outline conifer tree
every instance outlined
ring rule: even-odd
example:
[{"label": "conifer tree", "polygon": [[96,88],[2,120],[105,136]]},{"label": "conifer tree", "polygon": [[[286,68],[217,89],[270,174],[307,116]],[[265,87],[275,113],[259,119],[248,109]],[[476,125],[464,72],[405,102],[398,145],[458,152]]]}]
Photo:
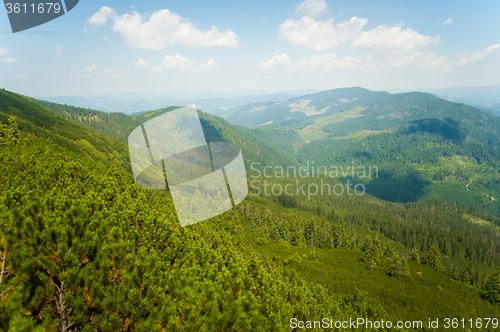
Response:
[{"label": "conifer tree", "polygon": [[483,288],[484,289],[483,296],[485,298],[490,301],[494,303],[500,303],[500,270],[496,270],[486,281]]},{"label": "conifer tree", "polygon": [[425,257],[425,264],[436,268],[440,270],[444,270],[441,260],[441,253],[439,248],[437,245],[433,245],[429,250],[426,256]]},{"label": "conifer tree", "polygon": [[402,277],[409,277],[410,275],[410,269],[407,260],[402,256],[398,254],[397,254],[390,260],[387,274],[391,276]]}]

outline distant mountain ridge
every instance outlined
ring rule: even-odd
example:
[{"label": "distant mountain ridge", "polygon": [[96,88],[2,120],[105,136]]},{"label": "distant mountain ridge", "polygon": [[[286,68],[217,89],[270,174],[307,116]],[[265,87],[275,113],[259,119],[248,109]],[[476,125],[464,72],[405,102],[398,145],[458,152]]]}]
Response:
[{"label": "distant mountain ridge", "polygon": [[[481,86],[459,87],[454,87],[430,89],[417,89],[412,91],[416,91],[432,93],[441,98],[450,101],[464,103],[481,109],[495,115],[500,116],[500,85],[494,85],[490,86]],[[396,89],[392,90],[388,92],[409,92],[412,90],[403,90]]]},{"label": "distant mountain ridge", "polygon": [[226,97],[217,94],[211,95],[193,96],[171,95],[167,94],[164,96],[156,95],[152,98],[148,98],[139,94],[122,95],[120,94],[105,96],[95,96],[91,97],[75,96],[61,96],[41,97],[36,99],[57,103],[107,112],[119,112],[131,115],[136,115],[150,110],[154,110],[174,105],[181,106],[194,104],[200,110],[214,114],[246,104],[257,102],[280,102],[291,98],[298,93],[268,93],[266,94],[230,95]]},{"label": "distant mountain ridge", "polygon": [[405,93],[396,94],[377,102],[369,104],[354,117],[348,119],[340,124],[331,124],[323,127],[322,130],[329,133],[329,137],[339,137],[351,135],[361,131],[373,131],[393,129],[397,127],[414,121],[432,118],[441,120],[448,119],[455,121],[454,125],[458,130],[459,125],[465,125],[469,135],[473,136],[484,142],[490,142],[498,146],[500,135],[500,118],[494,116],[469,105],[453,103],[439,98],[428,93],[416,92]]},{"label": "distant mountain ridge", "polygon": [[253,104],[241,106],[234,110],[230,110],[219,114],[228,121],[235,124],[240,124],[252,127],[271,124],[273,125],[290,126],[320,118],[330,116],[351,108],[371,103],[388,97],[390,94],[386,92],[371,91],[360,87],[355,87],[351,88],[345,88],[323,91],[316,93],[292,98],[282,102],[263,104]]},{"label": "distant mountain ridge", "polygon": [[[367,107],[371,104],[381,101],[393,95],[384,91],[373,91],[359,87],[351,87],[328,90],[292,98],[285,101],[267,102],[256,102],[240,106],[217,113],[231,123],[244,125],[250,127],[255,127],[268,125],[301,127],[302,124],[312,124],[318,119],[327,118],[357,107]],[[428,93],[445,100],[469,105],[484,110],[493,115],[500,116],[500,86],[492,86],[490,87],[454,88],[438,89],[426,89],[415,91],[402,90],[394,95],[415,92]]]}]

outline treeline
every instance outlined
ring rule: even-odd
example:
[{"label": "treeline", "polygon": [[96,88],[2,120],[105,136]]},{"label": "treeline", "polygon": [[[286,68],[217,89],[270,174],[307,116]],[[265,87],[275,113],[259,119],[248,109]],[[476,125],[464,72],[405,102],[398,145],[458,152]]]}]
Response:
[{"label": "treeline", "polygon": [[270,240],[276,241],[282,240],[291,245],[299,248],[303,247],[318,248],[354,248],[359,246],[360,238],[353,233],[343,227],[342,225],[329,223],[323,220],[319,222],[298,217],[297,214],[285,213],[276,214],[265,208],[258,208],[252,203],[242,203],[239,208],[244,217],[252,223],[251,232],[257,237],[257,242],[262,244]]},{"label": "treeline", "polygon": [[[425,252],[429,250],[433,245],[438,245],[443,254],[451,257],[467,259],[474,262],[478,262],[493,266],[497,266],[500,259],[500,242],[498,239],[497,232],[490,228],[481,229],[478,227],[475,232],[471,229],[465,230],[454,230],[450,227],[443,227],[438,225],[428,224],[421,222],[408,222],[408,219],[397,219],[391,216],[364,213],[362,214],[354,214],[346,218],[346,221],[378,232],[393,240],[401,243],[410,248],[415,248],[420,251]],[[334,220],[342,217],[332,217]]]},{"label": "treeline", "polygon": [[[252,203],[243,203],[240,207],[243,216],[251,222],[251,232],[256,238],[258,244],[263,244],[269,241],[282,241],[296,248],[325,249],[339,248],[344,249],[361,249],[364,253],[363,259],[366,264],[367,269],[373,269],[379,266],[390,276],[405,277],[411,275],[405,255],[397,253],[389,244],[381,242],[375,232],[373,236],[364,238],[350,231],[340,224],[310,219],[299,218],[297,214],[285,213],[273,213],[267,208],[258,208]],[[288,259],[285,259],[285,263],[301,260],[300,256],[295,255]]]},{"label": "treeline", "polygon": [[[376,178],[366,184],[367,192],[382,199],[397,202],[410,202],[425,198],[436,197],[449,200],[454,200],[469,207],[473,207],[480,213],[482,218],[490,219],[492,217],[500,218],[500,201],[496,198],[500,196],[500,147],[472,140],[464,140],[456,142],[439,134],[419,131],[410,133],[402,129],[396,132],[375,134],[359,139],[331,139],[312,142],[298,149],[297,158],[302,164],[314,161],[316,165],[332,166],[354,166],[357,172],[359,166],[377,166],[379,171]],[[462,160],[451,162],[456,156]]]},{"label": "treeline", "polygon": [[[438,245],[442,254],[451,257],[460,258],[493,266],[497,266],[500,262],[500,232],[492,225],[483,225],[475,222],[465,215],[474,211],[456,203],[435,199],[411,203],[394,203],[381,201],[369,195],[362,195],[358,196],[354,194],[348,195],[346,187],[343,195],[315,195],[307,196],[308,185],[316,184],[320,187],[317,180],[312,178],[300,179],[297,186],[297,178],[285,178],[281,179],[267,179],[269,183],[266,196],[262,185],[264,181],[260,181],[260,196],[286,207],[307,211],[335,222],[346,226],[355,225],[378,232],[397,242],[401,243],[410,248],[415,248],[422,252],[426,252],[434,245]],[[283,188],[289,183],[293,184],[293,188],[304,186],[305,195],[292,190],[294,195],[283,194],[277,195],[272,194],[272,185]],[[332,186],[337,183],[332,178],[328,183]],[[258,194],[259,190],[253,189],[252,194]]]},{"label": "treeline", "polygon": [[487,163],[497,171],[500,165],[500,150],[495,146],[488,145],[473,141],[464,141],[454,142],[438,134],[425,132],[417,132],[411,133],[401,130],[394,132],[373,134],[360,139],[331,139],[312,142],[303,146],[298,150],[297,157],[300,162],[304,164],[307,160],[315,161],[317,165],[352,165],[352,161],[355,161],[355,166],[362,165],[376,165],[381,169],[387,166],[401,166],[407,163],[424,163],[436,166],[442,157],[448,158],[457,155],[472,158],[479,164]]},{"label": "treeline", "polygon": [[[449,278],[479,289],[483,297],[494,303],[500,303],[500,269],[490,275],[482,274],[470,264],[462,270],[452,265],[447,269],[443,266],[441,244],[437,241],[431,239],[431,244],[423,251],[416,246],[406,245],[409,250],[405,252],[398,252],[389,244],[380,239],[378,230],[373,230],[370,236],[361,236],[348,228],[350,224],[331,213],[328,218],[331,222],[325,222],[322,217],[321,220],[299,218],[297,214],[286,212],[273,212],[265,207],[259,207],[252,202],[240,204],[239,209],[242,216],[251,223],[250,231],[258,245],[263,245],[270,241],[284,243],[294,248],[309,248],[311,257],[317,260],[319,255],[316,249],[338,249],[361,250],[362,254],[361,259],[365,264],[367,270],[380,269],[389,276],[407,278],[411,276],[411,272],[408,262],[411,261],[425,265],[447,274]],[[283,260],[285,264],[293,264],[300,263],[303,259],[301,255],[296,253]]]},{"label": "treeline", "polygon": [[[441,245],[434,238],[429,240],[430,245],[424,249],[401,242],[411,249],[406,253],[397,253],[392,246],[382,241],[377,234],[381,230],[372,228],[372,235],[365,237],[360,236],[348,229],[349,220],[337,218],[333,212],[327,217],[331,222],[326,222],[322,217],[320,221],[312,219],[299,218],[297,214],[284,212],[278,213],[272,212],[266,207],[258,207],[253,203],[242,203],[239,208],[244,218],[251,222],[251,232],[256,239],[257,243],[261,245],[269,241],[282,241],[296,248],[325,249],[339,248],[344,249],[359,249],[364,253],[363,260],[366,264],[367,269],[381,268],[390,276],[408,277],[410,273],[407,260],[411,260],[431,266],[444,271],[441,261]],[[480,287],[478,272],[470,266],[462,272],[458,272],[456,267],[452,267],[449,272],[451,277],[473,286]]]}]

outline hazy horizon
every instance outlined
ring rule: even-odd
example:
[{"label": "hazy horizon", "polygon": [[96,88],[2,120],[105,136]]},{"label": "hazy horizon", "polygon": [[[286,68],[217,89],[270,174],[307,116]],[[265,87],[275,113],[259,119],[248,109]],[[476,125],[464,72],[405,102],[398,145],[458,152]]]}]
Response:
[{"label": "hazy horizon", "polygon": [[[266,90],[254,89],[215,90],[184,91],[166,90],[167,91],[145,92],[141,93],[132,91],[115,91],[102,93],[76,94],[34,95],[29,97],[39,98],[44,97],[81,97],[88,98],[103,97],[126,98],[135,98],[144,97],[150,99],[158,98],[159,99],[164,98],[164,94],[168,96],[176,95],[180,98],[224,98],[229,99],[244,96],[258,96],[285,93],[286,94],[304,95],[324,91],[345,88],[361,87],[373,91],[385,91],[391,93],[432,90],[459,89],[489,88],[498,87],[500,88],[500,84],[492,85],[476,85],[454,86],[448,86],[437,88],[399,88],[377,89],[370,89],[363,86],[344,86],[328,89],[312,89],[307,87],[295,89],[270,89]],[[229,98],[224,96],[229,94]]]}]

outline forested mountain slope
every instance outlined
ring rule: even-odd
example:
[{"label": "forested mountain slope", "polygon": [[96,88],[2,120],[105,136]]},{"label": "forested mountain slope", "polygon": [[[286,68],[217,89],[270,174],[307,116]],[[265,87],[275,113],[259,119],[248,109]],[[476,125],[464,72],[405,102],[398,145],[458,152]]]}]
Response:
[{"label": "forested mountain slope", "polygon": [[[365,183],[367,192],[385,200],[401,202],[409,202],[432,197],[454,201],[485,213],[484,218],[489,214],[500,218],[500,119],[488,113],[467,105],[451,103],[425,93],[409,93],[394,95],[387,99],[371,105],[358,113],[359,117],[346,119],[341,122],[328,124],[315,130],[327,133],[329,138],[322,134],[320,139],[311,141],[300,146],[296,155],[301,164],[313,160],[319,165],[374,165],[380,170],[377,178]],[[314,138],[314,130],[307,133],[309,139]],[[303,133],[308,127],[298,132]]]},{"label": "forested mountain slope", "polygon": [[[199,111],[200,120],[206,137],[207,142],[215,142],[220,141],[236,143],[242,150],[247,169],[252,161],[259,162],[262,166],[269,165],[297,165],[297,161],[285,153],[239,126],[233,125],[223,120],[222,118],[210,115]],[[146,112],[135,116],[131,116],[120,113],[108,113],[32,99],[36,103],[55,112],[68,119],[74,121],[108,136],[115,138],[123,143],[127,144],[128,140],[128,135],[138,126],[148,120],[177,108],[174,106],[163,109]]]},{"label": "forested mountain slope", "polygon": [[[150,331],[277,330],[282,330],[290,317],[321,317],[331,314],[341,317],[367,314],[367,298],[348,303],[338,298],[321,286],[304,281],[296,272],[251,249],[243,243],[237,225],[238,217],[233,210],[206,222],[183,228],[179,227],[170,196],[161,191],[144,190],[136,186],[130,176],[121,174],[114,169],[107,169],[53,143],[17,130],[17,124],[0,127],[0,240],[3,264],[0,279],[0,329],[7,331],[34,331],[68,329],[109,331],[126,330]],[[378,317],[385,315],[382,309],[369,308]]]},{"label": "forested mountain slope", "polygon": [[369,105],[364,109],[358,112],[356,117],[348,118],[340,124],[333,124],[325,126],[321,129],[328,133],[330,137],[341,137],[351,135],[361,131],[372,130],[383,130],[394,129],[405,124],[410,124],[410,130],[417,131],[423,131],[440,134],[456,141],[471,139],[496,146],[500,146],[500,118],[471,106],[446,101],[427,93],[413,92],[393,95],[387,98]]},{"label": "forested mountain slope", "polygon": [[[467,105],[449,102],[427,93],[416,92],[391,95],[387,98],[362,107],[356,107],[334,115],[290,127],[278,127],[266,126],[248,129],[269,143],[276,145],[294,155],[303,166],[314,162],[316,166],[353,168],[374,167],[379,170],[376,177],[355,180],[364,183],[366,192],[382,199],[397,202],[413,202],[423,199],[438,198],[463,204],[474,211],[483,219],[491,220],[493,216],[500,218],[500,119],[486,112]],[[345,176],[340,175],[340,180],[345,182]],[[353,171],[347,171],[350,177]]]},{"label": "forested mountain slope", "polygon": [[286,152],[290,156],[295,157],[296,151],[304,142],[298,133],[294,129],[290,127],[280,126],[264,126],[262,127],[249,128],[250,132],[261,138],[268,143],[277,147]]},{"label": "forested mountain slope", "polygon": [[[468,319],[499,316],[500,274],[493,272],[500,258],[499,229],[476,216],[476,212],[454,203],[435,200],[404,204],[384,202],[372,196],[324,195],[249,195],[241,205],[220,216],[180,229],[170,195],[165,191],[144,190],[135,185],[131,174],[119,172],[105,160],[87,158],[80,150],[70,151],[72,139],[60,143],[58,134],[42,139],[31,133],[47,133],[33,122],[21,131],[14,122],[0,127],[0,251],[5,267],[0,276],[0,329],[16,331],[56,330],[71,327],[80,330],[116,331],[195,331],[290,330],[290,318],[301,320],[321,320],[324,316],[336,321],[362,316],[370,321],[453,317]],[[207,141],[233,141],[241,146],[247,163],[256,159],[275,167],[284,154],[283,162],[294,162],[291,156],[303,156],[307,144],[290,128],[259,128],[255,133],[268,138],[272,146],[256,136],[219,118],[199,113]],[[127,118],[115,124],[125,139],[126,130],[170,109],[163,109],[139,116],[136,124]],[[99,134],[37,107],[60,120],[62,128],[69,123],[91,137]],[[28,102],[24,112],[8,106],[9,114],[22,120],[35,109]],[[351,142],[362,150],[363,137],[328,140]],[[270,183],[285,185],[292,179],[269,179]],[[112,134],[112,126],[102,122],[99,129]],[[282,143],[289,138],[298,144],[291,149]],[[412,137],[437,134],[416,132],[406,135]],[[299,179],[306,187],[317,179]],[[69,113],[70,107],[54,104]],[[316,157],[332,158],[327,152]],[[332,185],[343,179],[329,179]],[[342,155],[350,162],[349,151]],[[382,150],[376,155],[386,159]],[[442,138],[450,145],[454,140]],[[257,150],[270,152],[257,154]]]},{"label": "forested mountain slope", "polygon": [[251,104],[219,114],[228,121],[235,124],[239,124],[254,127],[262,125],[284,125],[289,126],[337,114],[351,108],[361,106],[387,98],[390,94],[386,92],[377,92],[358,87],[345,88],[323,91],[316,93],[293,98],[283,102],[262,104]]},{"label": "forested mountain slope", "polygon": [[[136,186],[130,176],[105,168],[62,147],[17,130],[16,123],[0,129],[0,219],[1,250],[7,273],[1,273],[0,325],[4,330],[23,331],[65,329],[112,331],[123,330],[197,331],[234,330],[288,330],[291,317],[301,320],[321,320],[324,316],[338,321],[360,316],[379,321],[416,318],[426,315],[443,318],[455,314],[465,318],[496,317],[499,308],[480,297],[479,289],[451,281],[447,275],[439,271],[439,254],[428,251],[424,265],[413,262],[406,263],[406,258],[379,240],[377,236],[364,238],[351,232],[334,218],[328,224],[305,220],[283,212],[271,213],[246,204],[210,220],[179,229],[170,197],[163,191],[144,190]],[[411,310],[400,309],[398,303],[411,306]],[[261,242],[250,248],[246,243]],[[397,291],[386,293],[387,286]],[[462,303],[459,309],[452,303]]]},{"label": "forested mountain slope", "polygon": [[89,156],[96,160],[104,161],[108,164],[113,164],[120,165],[125,169],[129,169],[128,152],[126,146],[112,138],[88,129],[65,119],[49,110],[39,106],[23,96],[4,90],[0,90],[0,122],[6,124],[9,117],[14,116],[21,130],[33,133],[40,137],[47,138],[60,145],[67,147],[72,151]]}]

